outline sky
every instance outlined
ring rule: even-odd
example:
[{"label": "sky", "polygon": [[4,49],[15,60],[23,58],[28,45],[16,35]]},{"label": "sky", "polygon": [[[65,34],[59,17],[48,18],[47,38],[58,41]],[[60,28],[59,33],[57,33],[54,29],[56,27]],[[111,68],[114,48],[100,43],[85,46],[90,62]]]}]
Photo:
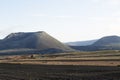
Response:
[{"label": "sky", "polygon": [[62,42],[80,41],[87,40],[97,39],[102,37],[105,36],[116,35],[120,36],[120,0],[0,0],[0,38],[2,39],[6,36],[11,33],[18,32],[29,32],[44,31]]}]

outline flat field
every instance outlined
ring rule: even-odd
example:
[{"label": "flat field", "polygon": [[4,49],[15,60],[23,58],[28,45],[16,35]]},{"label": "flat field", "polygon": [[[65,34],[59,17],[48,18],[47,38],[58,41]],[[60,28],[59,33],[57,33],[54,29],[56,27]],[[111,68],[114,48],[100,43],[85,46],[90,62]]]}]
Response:
[{"label": "flat field", "polygon": [[113,67],[107,66],[88,66],[72,65],[43,65],[27,64],[15,64],[1,63],[0,66],[0,80],[120,80],[120,69],[119,67],[111,66]]},{"label": "flat field", "polygon": [[1,56],[0,65],[0,80],[120,80],[120,51],[97,51],[95,52],[77,52],[69,53],[53,54],[35,55],[27,55],[23,55],[5,56]]}]

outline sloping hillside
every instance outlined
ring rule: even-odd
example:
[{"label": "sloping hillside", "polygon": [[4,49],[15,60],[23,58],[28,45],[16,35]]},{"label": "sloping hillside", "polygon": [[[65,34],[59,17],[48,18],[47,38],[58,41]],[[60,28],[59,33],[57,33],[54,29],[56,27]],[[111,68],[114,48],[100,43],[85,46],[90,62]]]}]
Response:
[{"label": "sloping hillside", "polygon": [[94,43],[92,45],[86,46],[71,46],[72,48],[83,51],[91,51],[104,50],[120,50],[120,37],[118,36],[108,36],[104,37],[98,40]]},{"label": "sloping hillside", "polygon": [[95,42],[92,46],[120,46],[120,37],[118,36],[106,36],[108,37],[104,37]]},{"label": "sloping hillside", "polygon": [[27,51],[32,52],[33,52],[37,53],[41,51],[42,53],[57,52],[71,51],[74,49],[72,49],[66,45],[65,45],[51,36],[45,32],[43,31],[39,31],[41,32],[32,32],[26,33],[22,32],[18,33],[12,33],[2,40],[0,42],[0,51],[1,49],[0,53],[4,53],[8,52],[6,53],[12,52],[10,53],[14,52],[16,53],[17,51],[22,52],[26,52],[27,54]]}]

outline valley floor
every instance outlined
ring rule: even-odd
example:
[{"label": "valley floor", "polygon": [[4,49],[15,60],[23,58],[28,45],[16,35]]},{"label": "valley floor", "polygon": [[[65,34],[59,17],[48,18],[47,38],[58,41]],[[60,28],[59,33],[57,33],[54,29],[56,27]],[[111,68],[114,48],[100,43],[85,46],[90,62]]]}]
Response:
[{"label": "valley floor", "polygon": [[120,51],[104,51],[100,52],[84,52],[68,53],[54,54],[36,55],[32,55],[32,58],[31,55],[25,55],[19,56],[21,55],[11,56],[2,56],[0,62],[0,80],[120,80]]},{"label": "valley floor", "polygon": [[88,66],[72,65],[44,65],[22,64],[15,64],[1,63],[0,66],[0,80],[120,80],[120,67],[101,66]]},{"label": "valley floor", "polygon": [[48,65],[83,65],[94,66],[98,65],[96,66],[120,66],[120,59],[110,60],[86,60],[76,59],[78,60],[74,59],[54,59],[56,60],[52,59],[54,60],[49,59],[45,60],[35,60],[27,59],[23,59],[21,60],[8,60],[10,61],[6,60],[1,60],[1,63],[7,63],[22,64],[33,64]]}]

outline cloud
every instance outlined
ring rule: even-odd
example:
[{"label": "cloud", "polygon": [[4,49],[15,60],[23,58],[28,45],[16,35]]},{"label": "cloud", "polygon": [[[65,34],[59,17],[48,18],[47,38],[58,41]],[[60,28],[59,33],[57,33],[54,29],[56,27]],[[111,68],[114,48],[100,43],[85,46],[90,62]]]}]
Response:
[{"label": "cloud", "polygon": [[92,0],[92,2],[96,3],[100,2],[100,0]]},{"label": "cloud", "polygon": [[102,4],[108,6],[119,6],[120,4],[120,0],[92,0],[92,2]]},{"label": "cloud", "polygon": [[120,0],[106,0],[106,3],[110,5],[117,6],[120,4]]},{"label": "cloud", "polygon": [[59,15],[57,16],[53,16],[51,17],[62,18],[80,18],[84,16],[80,16],[70,15]]},{"label": "cloud", "polygon": [[30,16],[37,17],[44,17],[49,15],[43,14],[33,14]]},{"label": "cloud", "polygon": [[55,18],[79,18],[83,16],[70,15],[51,15],[47,14],[49,15],[45,14],[33,14],[29,16],[36,17],[43,17],[52,18],[50,17]]}]

